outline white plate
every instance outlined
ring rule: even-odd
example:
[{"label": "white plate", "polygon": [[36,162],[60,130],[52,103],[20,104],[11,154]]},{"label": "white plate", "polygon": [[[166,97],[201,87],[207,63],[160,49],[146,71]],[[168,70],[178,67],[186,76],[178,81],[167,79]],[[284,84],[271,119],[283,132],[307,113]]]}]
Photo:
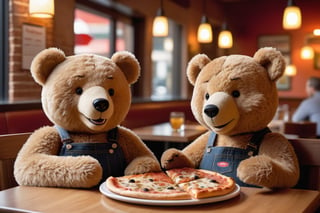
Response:
[{"label": "white plate", "polygon": [[162,206],[167,206],[188,205],[194,205],[210,203],[224,201],[232,198],[235,197],[240,194],[240,186],[236,184],[236,186],[235,190],[228,194],[220,196],[210,197],[210,198],[183,200],[158,200],[142,199],[124,196],[116,194],[107,189],[106,185],[105,187],[105,182],[104,182],[100,185],[99,189],[102,194],[110,198],[120,201],[137,204],[150,205],[157,206],[155,205]]}]

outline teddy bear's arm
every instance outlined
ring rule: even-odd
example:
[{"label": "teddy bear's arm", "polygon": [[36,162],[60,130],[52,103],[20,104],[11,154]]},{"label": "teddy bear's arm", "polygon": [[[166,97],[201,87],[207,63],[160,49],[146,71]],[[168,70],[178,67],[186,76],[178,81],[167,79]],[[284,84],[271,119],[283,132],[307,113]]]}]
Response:
[{"label": "teddy bear's arm", "polygon": [[134,132],[128,129],[123,127],[119,127],[119,143],[124,153],[128,165],[125,170],[125,175],[140,174],[140,173],[153,172],[161,171],[160,165],[158,161],[154,155],[150,150]]},{"label": "teddy bear's arm", "polygon": [[76,157],[66,156],[57,156],[61,145],[60,137],[54,127],[43,127],[33,133],[28,139],[18,154],[15,164],[14,174],[17,181],[20,185],[47,186],[70,187],[91,187],[99,183],[102,175],[102,169],[97,160],[89,156],[80,156]]},{"label": "teddy bear's arm", "polygon": [[200,136],[196,139],[189,145],[181,151],[174,148],[169,149],[165,151],[162,155],[161,160],[161,166],[166,169],[178,168],[185,167],[191,167],[196,168],[198,167],[203,156],[204,151],[206,146],[209,135],[209,131]]},{"label": "teddy bear's arm", "polygon": [[237,174],[241,180],[247,183],[265,187],[270,188],[275,188],[290,187],[294,186],[297,182],[299,177],[299,167],[297,159],[293,148],[286,138],[282,135],[278,133],[271,133],[267,135],[260,146],[258,155],[242,161],[239,165],[237,172]]}]

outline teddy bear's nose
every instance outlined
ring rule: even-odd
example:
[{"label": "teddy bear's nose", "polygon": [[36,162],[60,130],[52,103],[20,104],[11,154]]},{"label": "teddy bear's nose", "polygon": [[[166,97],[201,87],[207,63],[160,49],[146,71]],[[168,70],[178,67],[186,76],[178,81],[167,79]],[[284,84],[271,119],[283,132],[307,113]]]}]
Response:
[{"label": "teddy bear's nose", "polygon": [[209,104],[211,105],[207,105],[204,110],[204,113],[211,118],[212,118],[218,114],[219,110],[219,108],[215,105]]},{"label": "teddy bear's nose", "polygon": [[96,110],[100,112],[103,112],[108,109],[109,105],[109,104],[108,100],[101,98],[97,99],[96,98],[93,102],[93,105]]}]

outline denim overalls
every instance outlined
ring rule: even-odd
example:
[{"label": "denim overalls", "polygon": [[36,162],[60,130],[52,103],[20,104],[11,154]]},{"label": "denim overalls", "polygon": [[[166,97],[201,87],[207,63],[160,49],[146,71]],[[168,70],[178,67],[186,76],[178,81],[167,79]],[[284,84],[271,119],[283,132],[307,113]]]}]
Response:
[{"label": "denim overalls", "polygon": [[63,144],[59,156],[72,156],[89,155],[93,157],[98,160],[103,169],[103,176],[101,181],[104,181],[107,177],[112,176],[123,176],[126,165],[126,163],[123,152],[121,148],[117,142],[117,128],[115,128],[106,133],[107,141],[106,143],[77,143],[73,141],[66,130],[56,125],[55,127],[58,131],[61,138]]},{"label": "denim overalls", "polygon": [[268,127],[261,130],[253,133],[253,135],[247,145],[246,149],[237,148],[231,147],[215,147],[216,133],[212,132],[209,137],[206,149],[199,167],[201,169],[205,169],[218,172],[233,178],[239,186],[254,186],[245,183],[240,180],[237,176],[237,167],[241,161],[257,154],[259,149],[259,146],[265,134],[271,132]]}]

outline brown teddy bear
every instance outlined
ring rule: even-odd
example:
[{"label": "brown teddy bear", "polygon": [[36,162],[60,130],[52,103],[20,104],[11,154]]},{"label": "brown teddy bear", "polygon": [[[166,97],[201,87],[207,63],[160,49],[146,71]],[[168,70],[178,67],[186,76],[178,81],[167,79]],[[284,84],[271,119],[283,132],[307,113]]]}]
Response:
[{"label": "brown teddy bear", "polygon": [[161,164],[163,168],[168,169],[179,167],[193,167],[211,170],[233,177],[240,186],[259,186],[271,188],[286,187],[291,187],[296,184],[299,176],[299,168],[297,159],[292,146],[284,136],[278,133],[271,133],[267,126],[276,112],[278,101],[276,82],[283,74],[285,67],[285,62],[281,53],[272,48],[262,48],[257,51],[253,58],[241,55],[233,55],[220,57],[211,61],[205,54],[199,54],[192,58],[187,68],[187,76],[194,89],[191,104],[192,111],[198,122],[210,130],[203,134],[181,151],[176,149],[169,149],[164,152],[161,158]]},{"label": "brown teddy bear", "polygon": [[138,79],[140,72],[140,66],[134,55],[125,51],[115,53],[111,59],[93,54],[85,54],[66,57],[62,51],[55,48],[49,48],[39,53],[31,63],[31,73],[36,82],[42,86],[42,104],[45,114],[56,125],[43,127],[37,130],[31,135],[18,154],[15,164],[14,174],[17,181],[20,185],[69,187],[81,187],[85,188],[95,186],[109,176],[117,176],[142,173],[161,170],[159,163],[153,154],[135,133],[130,130],[119,125],[124,119],[129,109],[131,101],[130,85]]}]

